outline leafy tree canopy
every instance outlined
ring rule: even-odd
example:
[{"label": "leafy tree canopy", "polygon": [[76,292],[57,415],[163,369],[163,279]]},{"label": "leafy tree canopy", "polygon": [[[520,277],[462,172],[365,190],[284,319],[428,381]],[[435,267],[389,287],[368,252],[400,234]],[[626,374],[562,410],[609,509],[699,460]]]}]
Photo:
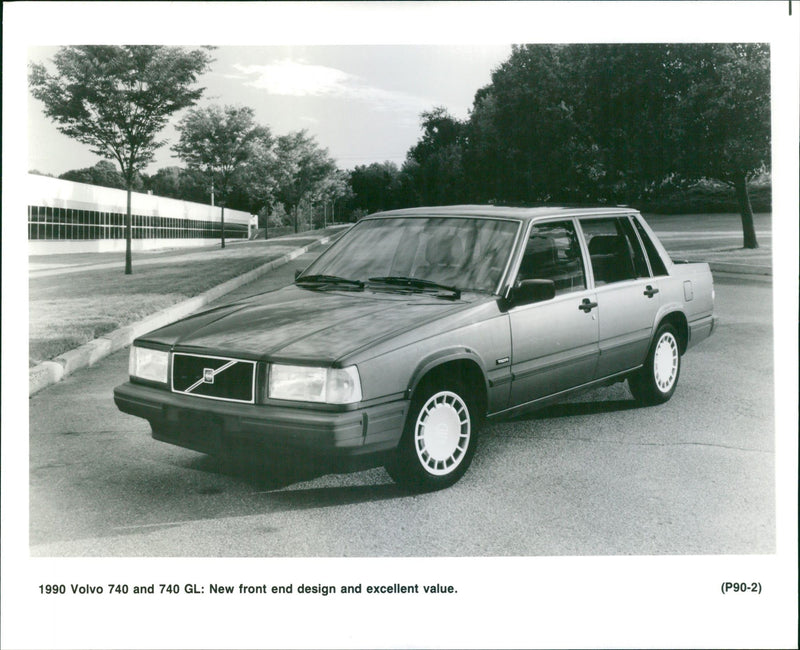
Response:
[{"label": "leafy tree canopy", "polygon": [[209,194],[206,179],[201,172],[176,166],[170,166],[159,169],[146,179],[146,187],[156,195],[188,201],[203,203],[209,203]]},{"label": "leafy tree canopy", "polygon": [[416,145],[409,150],[402,171],[407,184],[412,186],[416,195],[426,204],[435,205],[463,202],[469,194],[468,183],[464,172],[462,159],[466,144],[465,137],[465,125],[451,116],[444,107],[437,107],[421,114],[422,137]]},{"label": "leafy tree canopy", "polygon": [[251,155],[251,142],[264,130],[255,123],[253,108],[229,105],[223,107],[218,105],[211,105],[206,107],[191,109],[178,123],[179,142],[172,148],[190,168],[203,170],[216,180],[221,194],[228,189],[233,175]]},{"label": "leafy tree canopy", "polygon": [[463,124],[449,117],[440,107],[422,115],[423,136],[409,151],[405,169],[421,202],[492,201],[508,203],[559,202],[585,202],[634,203],[645,199],[664,184],[712,178],[734,186],[742,218],[745,247],[756,247],[747,181],[768,169],[770,157],[769,47],[761,44],[582,44],[513,46],[511,56],[493,72],[491,83],[477,92],[469,119]]},{"label": "leafy tree canopy", "polygon": [[276,197],[293,217],[295,231],[298,227],[298,208],[303,203],[313,203],[331,198],[344,188],[336,181],[339,177],[337,166],[325,148],[321,147],[307,131],[301,130],[277,138],[275,145],[275,155],[279,172]]},{"label": "leafy tree canopy", "polygon": [[227,106],[211,105],[206,107],[191,109],[178,124],[179,141],[173,148],[180,158],[186,162],[190,169],[201,170],[207,173],[215,191],[220,197],[222,226],[221,247],[225,248],[224,207],[233,183],[234,175],[241,170],[242,165],[251,157],[253,140],[259,136],[266,137],[266,131],[255,123],[253,109],[245,106]]},{"label": "leafy tree canopy", "polygon": [[70,170],[60,175],[58,178],[66,180],[112,188],[122,189],[126,188],[125,182],[121,174],[111,162],[106,160],[102,160],[97,162],[94,166],[82,169]]},{"label": "leafy tree canopy", "polygon": [[201,95],[204,89],[195,87],[198,76],[207,69],[211,59],[207,48],[191,50],[185,48],[145,45],[105,46],[86,45],[61,48],[53,58],[56,74],[51,74],[43,64],[30,64],[29,81],[33,96],[43,102],[45,114],[56,122],[57,128],[67,135],[89,146],[93,153],[117,161],[127,182],[153,160],[155,150],[165,143],[154,139],[174,112],[192,105]]},{"label": "leafy tree canopy", "polygon": [[387,161],[382,163],[375,163],[357,166],[349,173],[349,181],[353,194],[353,206],[369,213],[390,209],[402,207],[400,192],[401,186],[401,171],[395,163]]},{"label": "leafy tree canopy", "polygon": [[274,147],[276,141],[267,127],[262,126],[254,133],[250,143],[250,155],[239,174],[235,177],[235,185],[231,201],[235,201],[240,205],[247,205],[249,210],[256,212],[269,208],[274,201],[280,175],[277,158]]}]

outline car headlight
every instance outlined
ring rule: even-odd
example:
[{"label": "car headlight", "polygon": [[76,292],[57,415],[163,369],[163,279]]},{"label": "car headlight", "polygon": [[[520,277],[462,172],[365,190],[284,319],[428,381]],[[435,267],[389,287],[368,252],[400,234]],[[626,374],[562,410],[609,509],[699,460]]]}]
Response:
[{"label": "car headlight", "polygon": [[169,352],[147,348],[139,347],[133,345],[130,350],[129,363],[129,375],[136,378],[165,384],[168,383],[168,370]]},{"label": "car headlight", "polygon": [[360,378],[356,366],[351,366],[343,369],[272,364],[269,371],[268,394],[269,398],[298,401],[317,402],[332,404],[346,404],[358,402],[362,399]]}]

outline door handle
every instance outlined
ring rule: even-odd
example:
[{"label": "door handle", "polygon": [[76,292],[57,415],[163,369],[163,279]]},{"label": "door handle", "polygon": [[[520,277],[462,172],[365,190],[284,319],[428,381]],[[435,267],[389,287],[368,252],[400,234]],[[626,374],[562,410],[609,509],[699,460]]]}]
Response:
[{"label": "door handle", "polygon": [[586,313],[588,313],[594,308],[598,306],[598,303],[590,301],[589,299],[585,298],[579,306],[578,304],[578,309],[582,310]]},{"label": "door handle", "polygon": [[658,288],[654,288],[650,285],[647,285],[646,290],[642,293],[645,295],[649,298],[652,298],[655,294],[659,293],[659,289]]}]

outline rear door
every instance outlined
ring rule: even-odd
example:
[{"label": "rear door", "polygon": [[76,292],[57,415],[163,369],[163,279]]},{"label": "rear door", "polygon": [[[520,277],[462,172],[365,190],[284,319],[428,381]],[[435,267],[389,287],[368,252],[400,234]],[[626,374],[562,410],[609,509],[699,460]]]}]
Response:
[{"label": "rear door", "polygon": [[619,217],[583,218],[579,220],[590,258],[594,287],[598,305],[599,339],[598,378],[614,375],[642,364],[647,354],[657,313],[661,303],[658,280],[653,277],[639,239],[628,216]]},{"label": "rear door", "polygon": [[598,334],[597,303],[595,293],[588,288],[586,266],[577,234],[577,224],[571,219],[537,223],[532,226],[516,280],[546,279],[555,281],[556,296],[549,300],[510,308],[509,313],[512,335],[512,384],[510,407],[526,403],[590,381],[594,378],[598,354]]}]

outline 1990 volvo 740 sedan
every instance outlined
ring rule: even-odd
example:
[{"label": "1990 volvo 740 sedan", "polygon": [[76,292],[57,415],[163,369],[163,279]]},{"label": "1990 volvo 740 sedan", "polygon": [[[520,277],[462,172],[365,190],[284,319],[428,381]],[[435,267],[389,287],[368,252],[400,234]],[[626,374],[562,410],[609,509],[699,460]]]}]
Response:
[{"label": "1990 volvo 740 sedan", "polygon": [[384,463],[393,479],[410,490],[431,490],[450,486],[464,474],[474,456],[478,426],[486,419],[547,404],[576,389],[627,379],[632,395],[644,405],[667,402],[676,390],[683,352],[711,334],[714,327],[712,278],[707,264],[674,263],[638,212],[624,208],[583,209],[456,206],[390,211],[362,219],[297,277],[293,285],[200,313],[137,338],[130,351],[130,381],[115,389],[115,402],[122,411],[148,419],[155,439],[211,454],[243,453],[295,458],[298,450],[349,463],[350,468]]}]

